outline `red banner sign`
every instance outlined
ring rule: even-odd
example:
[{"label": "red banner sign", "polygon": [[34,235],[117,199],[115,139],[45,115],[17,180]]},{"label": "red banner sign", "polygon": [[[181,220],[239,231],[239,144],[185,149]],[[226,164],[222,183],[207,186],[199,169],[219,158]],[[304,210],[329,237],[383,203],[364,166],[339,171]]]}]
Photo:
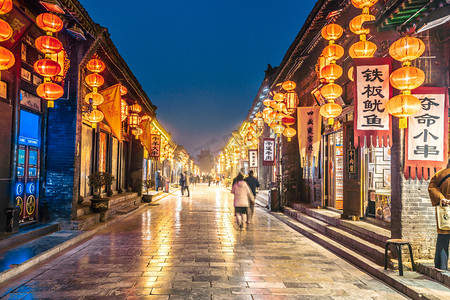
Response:
[{"label": "red banner sign", "polygon": [[377,147],[392,145],[391,122],[391,117],[387,111],[385,105],[392,95],[392,87],[390,86],[389,79],[392,67],[390,58],[369,58],[365,59],[354,59],[354,76],[355,80],[354,85],[354,118],[355,146],[362,145],[373,146]]},{"label": "red banner sign", "polygon": [[151,142],[149,154],[150,157],[160,157],[161,139],[160,135],[156,135],[152,134],[151,137]]},{"label": "red banner sign", "polygon": [[446,88],[430,87],[421,87],[412,91],[412,94],[421,100],[422,106],[421,110],[413,116],[408,118],[408,126],[405,136],[406,143],[405,144],[405,177],[415,179],[415,177],[428,179],[428,174],[432,175],[438,170],[446,166],[447,162],[448,136],[448,94]]}]

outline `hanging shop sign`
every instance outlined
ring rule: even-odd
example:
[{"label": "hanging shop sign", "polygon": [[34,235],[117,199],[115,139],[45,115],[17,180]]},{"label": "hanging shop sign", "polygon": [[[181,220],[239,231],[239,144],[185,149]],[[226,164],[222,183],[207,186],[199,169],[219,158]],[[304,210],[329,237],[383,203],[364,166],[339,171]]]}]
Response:
[{"label": "hanging shop sign", "polygon": [[249,167],[252,168],[257,168],[258,166],[258,151],[255,149],[251,149],[253,150],[248,150],[249,163]]},{"label": "hanging shop sign", "polygon": [[275,161],[275,139],[271,138],[264,138],[263,141],[263,151],[264,149],[263,156],[263,165],[267,166],[268,165],[274,165]]},{"label": "hanging shop sign", "polygon": [[100,94],[104,97],[104,101],[98,106],[99,110],[103,113],[106,120],[110,126],[113,132],[119,141],[120,142],[122,141],[121,132],[122,132],[121,113],[121,106],[120,83],[110,87],[100,92]]},{"label": "hanging shop sign", "polygon": [[314,161],[314,165],[317,166],[318,165],[318,161],[320,146],[322,120],[322,116],[320,114],[320,106],[314,107],[299,107],[297,112],[298,120],[302,120],[302,122],[297,122],[298,130],[298,137],[300,157],[300,162],[302,167],[304,167],[307,157],[312,157]]},{"label": "hanging shop sign", "polygon": [[355,92],[354,109],[355,116],[354,120],[355,126],[355,146],[373,145],[377,147],[377,138],[378,140],[378,146],[384,145],[385,146],[392,145],[391,130],[391,118],[385,106],[392,95],[392,89],[389,82],[389,77],[392,67],[390,58],[367,58],[363,59],[355,59],[354,76],[355,80],[354,85]]},{"label": "hanging shop sign", "polygon": [[160,155],[161,143],[161,139],[160,135],[152,134],[151,137],[151,143],[149,153],[150,157],[159,157]]},{"label": "hanging shop sign", "polygon": [[354,148],[352,148],[347,150],[347,173],[350,175],[355,175],[356,173],[356,159],[355,154],[356,152]]},{"label": "hanging shop sign", "polygon": [[149,154],[151,151],[151,120],[147,119],[145,120],[144,120],[140,123],[140,127],[141,127],[143,131],[141,135],[139,135],[139,138],[141,142],[148,152]]},{"label": "hanging shop sign", "polygon": [[[423,178],[428,179],[428,174],[432,175],[438,170],[446,166],[447,162],[448,132],[448,94],[446,88],[425,87],[421,87],[411,91],[421,102],[422,106],[420,111],[413,116],[408,118],[408,125],[406,137],[406,145],[405,174],[406,178]],[[429,173],[428,169],[431,169]]]}]

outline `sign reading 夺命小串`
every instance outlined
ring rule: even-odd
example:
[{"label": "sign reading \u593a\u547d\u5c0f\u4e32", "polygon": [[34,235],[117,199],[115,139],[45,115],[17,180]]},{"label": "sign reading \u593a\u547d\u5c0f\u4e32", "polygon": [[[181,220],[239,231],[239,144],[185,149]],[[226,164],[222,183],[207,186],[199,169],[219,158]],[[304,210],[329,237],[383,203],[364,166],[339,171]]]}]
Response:
[{"label": "sign reading \u593a\u547d\u5c0f\u4e32", "polygon": [[252,168],[257,168],[258,166],[258,157],[257,155],[258,153],[256,149],[251,149],[253,150],[248,150],[249,163],[249,167]]},{"label": "sign reading \u593a\u547d\u5c0f\u4e32", "polygon": [[408,177],[416,178],[416,173],[420,180],[424,176],[426,180],[428,176],[428,171],[423,171],[424,162],[426,162],[426,168],[441,168],[446,165],[447,155],[448,133],[448,99],[446,88],[421,87],[413,91],[413,95],[421,101],[422,106],[420,111],[416,114],[408,118],[408,123],[406,145],[405,174]]},{"label": "sign reading \u593a\u547d\u5c0f\u4e32", "polygon": [[263,165],[273,165],[275,162],[275,139],[271,138],[266,138],[264,139],[263,140]]},{"label": "sign reading \u593a\u547d\u5c0f\u4e32", "polygon": [[160,155],[161,139],[160,135],[158,135],[152,134],[150,140],[151,140],[150,147],[149,156],[152,157],[159,157]]},{"label": "sign reading \u593a\u547d\u5c0f\u4e32", "polygon": [[[371,58],[367,59],[355,59],[355,102],[355,116],[354,120],[355,124],[355,142],[356,146],[361,142],[363,145],[365,136],[369,141],[369,145],[377,146],[376,137],[384,138],[384,145],[387,146],[387,140],[391,135],[391,118],[385,107],[387,102],[390,98],[391,94],[391,89],[389,79],[391,64],[391,59],[383,58]],[[382,143],[380,139],[380,147]],[[359,141],[359,137],[362,139]]]}]

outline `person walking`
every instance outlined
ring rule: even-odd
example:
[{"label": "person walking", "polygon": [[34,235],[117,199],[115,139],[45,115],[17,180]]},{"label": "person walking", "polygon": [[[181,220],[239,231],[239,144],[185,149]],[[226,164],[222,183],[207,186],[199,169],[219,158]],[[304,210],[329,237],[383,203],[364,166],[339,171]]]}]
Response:
[{"label": "person walking", "polygon": [[243,229],[243,225],[247,218],[247,210],[251,202],[254,202],[254,197],[249,186],[244,180],[242,173],[239,173],[234,184],[233,184],[231,192],[234,194],[234,203],[236,220],[239,228]]},{"label": "person walking", "polygon": [[[433,206],[437,206],[439,205],[446,206],[450,205],[450,160],[449,160],[446,168],[437,172],[431,179],[428,188],[430,198]],[[450,230],[443,230],[438,227],[437,230],[438,235],[437,238],[435,256],[434,261],[436,269],[440,271],[443,270],[447,270],[448,266],[449,247],[450,235]]]},{"label": "person walking", "polygon": [[184,174],[184,179],[185,177],[184,184],[184,188],[186,192],[187,190],[187,197],[190,197],[190,193],[189,189],[190,181],[189,174],[188,176],[187,171],[185,171]]},{"label": "person walking", "polygon": [[[254,197],[256,198],[256,188],[259,188],[260,185],[258,180],[254,177],[254,173],[253,170],[250,170],[248,175],[245,179],[246,182],[250,188]],[[252,220],[254,212],[254,208],[255,202],[251,202],[248,209],[248,214],[247,223],[248,223]]]},{"label": "person walking", "polygon": [[181,196],[185,195],[184,194],[184,188],[185,182],[185,178],[183,173],[181,173],[180,176],[179,183],[181,192]]}]

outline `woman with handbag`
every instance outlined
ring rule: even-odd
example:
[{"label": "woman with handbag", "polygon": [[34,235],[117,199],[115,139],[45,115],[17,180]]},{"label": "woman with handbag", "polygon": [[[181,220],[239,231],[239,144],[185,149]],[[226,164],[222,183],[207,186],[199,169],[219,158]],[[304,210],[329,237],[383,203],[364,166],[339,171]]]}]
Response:
[{"label": "woman with handbag", "polygon": [[448,264],[450,233],[450,159],[446,168],[439,171],[431,178],[428,189],[432,205],[436,207],[437,230],[438,234],[436,245],[435,259],[434,260],[436,269],[441,270],[447,270]]},{"label": "woman with handbag", "polygon": [[237,223],[239,228],[243,228],[243,225],[247,218],[247,210],[250,204],[250,202],[254,202],[254,197],[252,192],[248,184],[244,181],[244,177],[242,173],[239,173],[236,177],[231,191],[234,195],[234,199],[235,213]]}]

